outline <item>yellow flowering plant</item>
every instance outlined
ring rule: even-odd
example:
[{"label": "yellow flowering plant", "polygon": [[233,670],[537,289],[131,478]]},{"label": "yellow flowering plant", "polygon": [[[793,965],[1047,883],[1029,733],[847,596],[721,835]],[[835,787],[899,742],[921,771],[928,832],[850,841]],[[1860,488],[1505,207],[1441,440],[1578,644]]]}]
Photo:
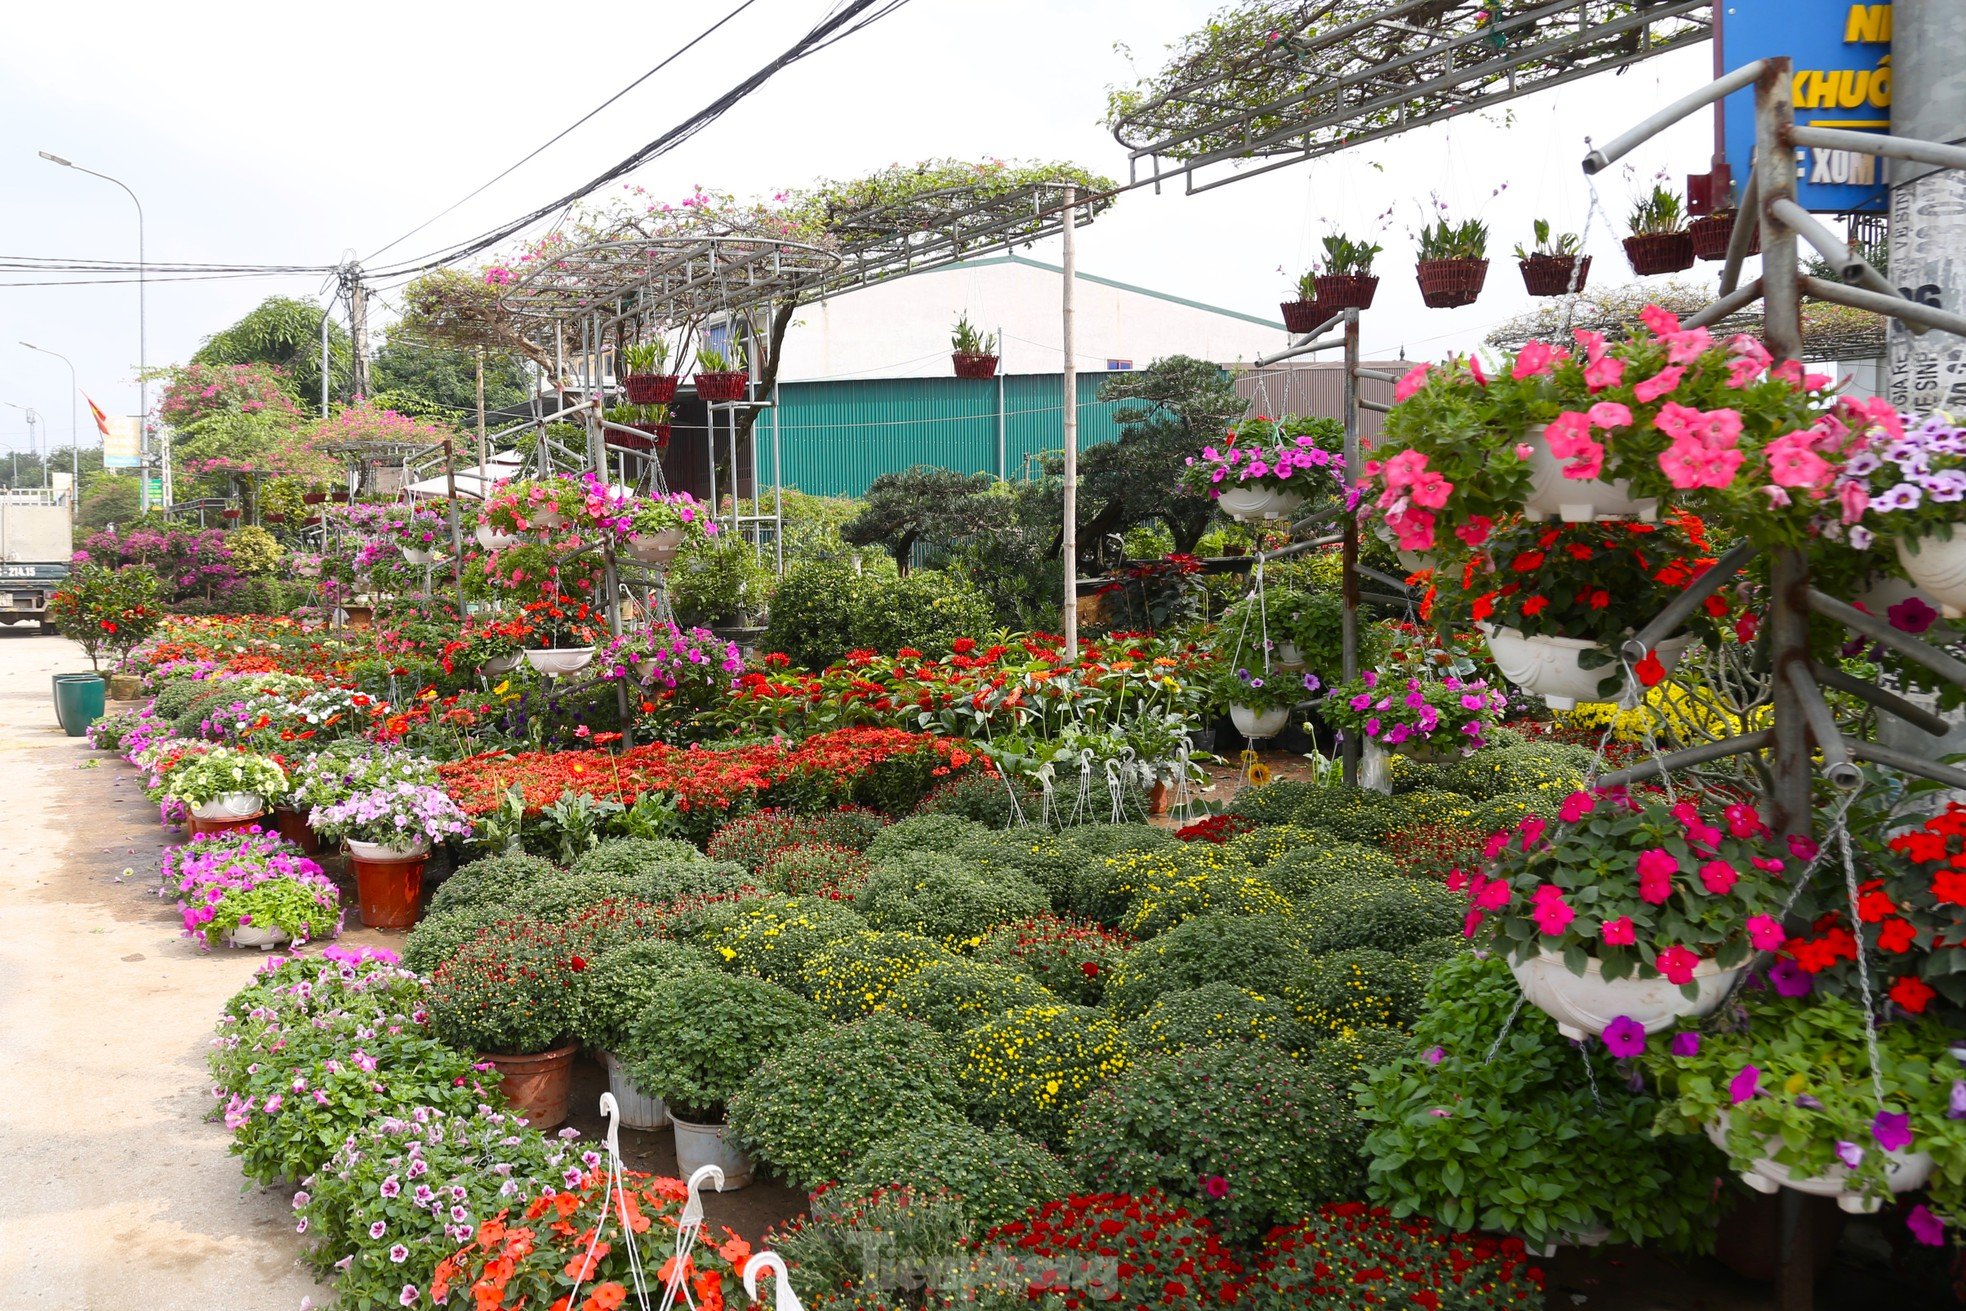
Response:
[{"label": "yellow flowering plant", "polygon": [[1119,1026],[1102,1011],[1058,1004],[1023,1007],[972,1028],[961,1035],[957,1075],[973,1114],[987,1126],[1005,1126],[1057,1147],[1064,1142],[1087,1095],[1126,1066],[1125,1047]]}]

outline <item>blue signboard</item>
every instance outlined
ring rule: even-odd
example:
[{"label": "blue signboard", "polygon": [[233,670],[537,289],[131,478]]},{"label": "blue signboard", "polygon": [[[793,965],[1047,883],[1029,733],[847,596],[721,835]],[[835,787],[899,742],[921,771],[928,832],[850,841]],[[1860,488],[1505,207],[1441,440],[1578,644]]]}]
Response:
[{"label": "blue signboard", "polygon": [[[1724,66],[1730,70],[1762,57],[1787,56],[1792,60],[1795,119],[1799,125],[1884,132],[1890,127],[1892,5],[1851,3],[1846,0],[1734,0],[1718,7]],[[1834,213],[1884,210],[1887,201],[1880,159],[1858,152],[1797,147],[1797,200],[1808,211]],[[1754,138],[1753,93],[1750,88],[1726,99],[1724,110],[1725,149],[1737,196],[1751,172]]]}]

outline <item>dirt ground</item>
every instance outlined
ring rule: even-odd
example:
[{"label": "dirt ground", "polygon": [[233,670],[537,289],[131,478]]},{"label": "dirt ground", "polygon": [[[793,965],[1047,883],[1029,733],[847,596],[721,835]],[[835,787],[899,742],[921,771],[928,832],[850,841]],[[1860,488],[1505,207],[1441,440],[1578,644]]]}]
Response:
[{"label": "dirt ground", "polygon": [[[56,727],[48,677],[83,667],[66,641],[0,628],[0,768],[10,780],[9,825],[0,840],[0,1311],[287,1311],[331,1300],[301,1262],[302,1239],[292,1231],[290,1190],[248,1185],[227,1153],[224,1129],[208,1122],[204,1059],[213,1019],[258,966],[260,954],[217,949],[206,955],[181,934],[173,907],[152,895],[159,854],[168,839],[132,770]],[[1775,1311],[1768,1285],[1743,1279],[1710,1260],[1674,1262],[1626,1249],[1562,1253],[1550,1262],[1550,1307],[1622,1311]],[[1874,1259],[1851,1261],[1852,1242],[1819,1291],[1820,1308],[1946,1306],[1895,1287],[1879,1273],[1881,1246],[1860,1234]],[[801,1193],[763,1181],[707,1202],[710,1218],[753,1239],[803,1207]],[[624,1153],[634,1168],[674,1173],[669,1134],[623,1131]],[[577,1074],[575,1128],[597,1137],[603,1072],[583,1060]],[[357,928],[346,940],[389,945],[393,936]]]}]

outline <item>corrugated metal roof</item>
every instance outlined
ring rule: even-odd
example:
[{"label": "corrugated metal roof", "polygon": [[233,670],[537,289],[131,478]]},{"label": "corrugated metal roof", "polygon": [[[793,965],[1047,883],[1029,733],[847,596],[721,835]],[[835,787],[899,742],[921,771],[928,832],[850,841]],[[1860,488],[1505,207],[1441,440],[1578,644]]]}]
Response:
[{"label": "corrugated metal roof", "polygon": [[[861,495],[876,476],[922,464],[1019,479],[1036,470],[1038,455],[1063,449],[1062,375],[1013,375],[996,380],[967,380],[950,377],[789,383],[780,385],[776,417],[783,435],[783,484],[817,495]],[[1096,398],[1109,373],[1081,373],[1078,379],[1080,448],[1117,438],[1111,405]],[[760,457],[770,460],[770,420],[758,424],[766,440]]]}]

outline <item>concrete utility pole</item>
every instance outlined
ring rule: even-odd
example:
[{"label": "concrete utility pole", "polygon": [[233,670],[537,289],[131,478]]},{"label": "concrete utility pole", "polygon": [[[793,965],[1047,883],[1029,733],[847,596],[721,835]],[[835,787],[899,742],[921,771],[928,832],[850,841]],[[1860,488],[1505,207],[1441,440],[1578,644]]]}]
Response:
[{"label": "concrete utility pole", "polygon": [[476,348],[476,377],[477,445],[480,468],[481,488],[488,473],[487,422],[485,395],[485,353],[483,345]]},{"label": "concrete utility pole", "polygon": [[1077,378],[1074,333],[1076,187],[1066,185],[1063,215],[1062,308],[1064,451],[1062,543],[1064,596],[1063,629],[1068,657],[1076,661],[1078,653],[1078,603],[1076,576],[1077,531],[1076,518],[1078,431]]},{"label": "concrete utility pole", "polygon": [[369,369],[368,330],[366,310],[366,290],[359,265],[349,264],[344,273],[349,298],[352,360],[352,392],[355,397],[367,397],[369,390]]},{"label": "concrete utility pole", "polygon": [[[1966,171],[1891,159],[1887,175],[1891,184],[1888,277],[1908,298],[1958,313],[1966,309]],[[1958,0],[1897,0],[1892,7],[1892,135],[1945,144],[1966,145],[1966,27],[1961,24]],[[1938,330],[1915,336],[1895,319],[1887,327],[1887,398],[1902,409],[1917,413],[1966,409],[1966,341]]]}]

